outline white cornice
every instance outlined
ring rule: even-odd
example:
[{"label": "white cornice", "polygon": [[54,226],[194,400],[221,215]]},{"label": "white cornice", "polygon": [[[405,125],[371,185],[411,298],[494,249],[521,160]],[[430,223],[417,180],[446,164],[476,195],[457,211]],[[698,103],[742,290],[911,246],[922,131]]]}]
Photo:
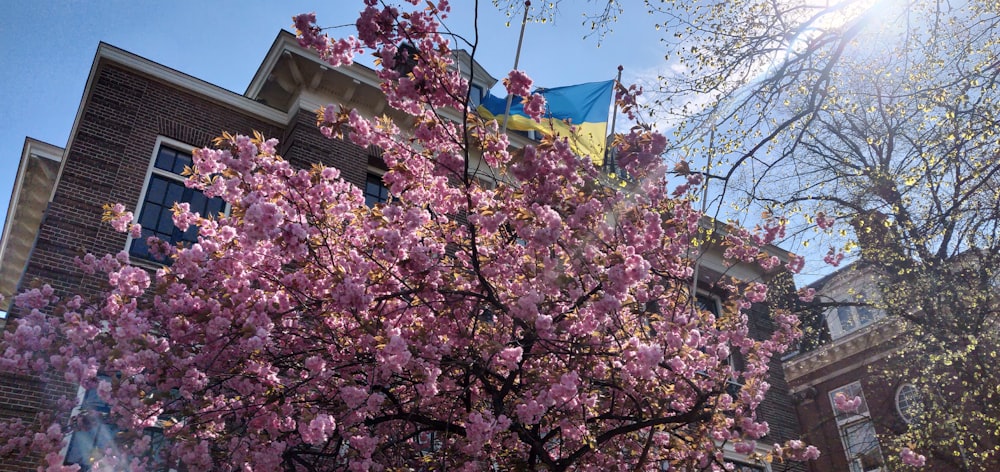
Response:
[{"label": "white cornice", "polygon": [[[786,379],[790,385],[798,379],[853,356],[863,353],[868,351],[867,363],[883,358],[887,353],[892,352],[892,341],[900,332],[900,323],[891,318],[885,318],[868,326],[807,353],[800,354],[787,360],[783,364]],[[847,366],[847,370],[859,367],[857,365]],[[809,383],[815,383],[819,380],[813,379]],[[829,374],[824,377],[829,377],[834,374]]]},{"label": "white cornice", "polygon": [[[0,294],[7,296],[12,295],[26,263],[38,230],[38,224],[44,211],[49,191],[48,186],[54,184],[56,168],[63,157],[63,149],[47,143],[26,137],[23,148],[0,240]],[[0,310],[6,308],[0,305]]]},{"label": "white cornice", "polygon": [[[275,40],[248,86],[244,96],[250,99],[255,99],[267,81],[283,54],[293,54],[299,57],[305,58],[323,67],[330,67],[327,63],[320,58],[318,54],[299,45],[294,35],[287,31],[281,30]],[[355,62],[349,66],[336,67],[330,69],[362,83],[380,89],[380,81],[374,70]]]}]

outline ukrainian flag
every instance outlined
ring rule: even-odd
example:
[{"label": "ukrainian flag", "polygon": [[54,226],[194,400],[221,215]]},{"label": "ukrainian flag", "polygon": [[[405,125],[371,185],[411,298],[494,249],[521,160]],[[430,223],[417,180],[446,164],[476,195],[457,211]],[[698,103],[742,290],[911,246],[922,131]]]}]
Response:
[{"label": "ukrainian flag", "polygon": [[[535,90],[535,92],[545,97],[547,109],[540,122],[536,122],[527,116],[523,109],[523,97],[514,96],[511,102],[510,115],[507,123],[508,129],[523,131],[535,130],[567,138],[574,152],[579,155],[589,157],[596,166],[603,165],[606,143],[607,127],[614,80]],[[480,115],[487,119],[495,119],[502,122],[507,100],[488,94],[478,109]]]}]

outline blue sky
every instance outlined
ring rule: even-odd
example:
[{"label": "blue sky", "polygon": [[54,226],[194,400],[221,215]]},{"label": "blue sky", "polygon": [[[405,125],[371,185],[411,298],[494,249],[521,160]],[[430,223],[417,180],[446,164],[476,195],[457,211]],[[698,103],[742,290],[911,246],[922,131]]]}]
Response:
[{"label": "blue sky", "polygon": [[[25,136],[29,136],[61,147],[65,146],[98,43],[102,41],[238,93],[243,92],[280,29],[290,29],[292,15],[315,10],[321,26],[354,25],[361,0],[340,0],[323,2],[243,0],[160,1],[8,0],[0,24],[0,110],[0,214],[5,216]],[[583,39],[591,30],[582,24],[583,8],[595,9],[595,2],[564,1],[555,21],[528,24],[519,67],[533,77],[537,86],[550,87],[615,78],[618,65],[624,66],[624,83],[644,82],[662,70],[669,70],[661,40],[663,32],[654,28],[656,18],[645,13],[641,5],[631,6],[599,45],[596,37]],[[509,19],[488,0],[479,2],[479,50],[476,57],[494,76],[501,77],[513,66],[520,16]],[[453,12],[446,25],[456,34],[473,37],[473,0],[453,0]],[[353,27],[332,29],[331,35],[342,36],[354,33]]]},{"label": "blue sky", "polygon": [[[276,2],[254,1],[146,1],[16,0],[7,3],[0,27],[0,84],[0,190],[0,214],[5,215],[25,135],[60,146],[65,146],[98,43],[103,41],[178,70],[242,94],[280,28],[290,29],[292,15],[315,10],[322,26],[353,24],[361,2],[340,0],[315,4],[299,1]],[[659,51],[652,18],[637,10],[633,22],[620,24],[599,47],[596,39],[581,39],[589,30],[581,26],[580,12],[564,10],[556,22],[528,25],[519,69],[529,72],[540,86],[555,86],[613,78],[619,63],[625,66],[626,76],[649,72],[662,64],[663,51]],[[517,42],[518,20],[506,27],[507,18],[487,0],[480,3],[480,62],[496,76],[502,76],[512,67]],[[448,26],[457,33],[472,37],[472,1],[458,0]],[[336,35],[349,35],[354,29],[344,28],[331,31]]]}]

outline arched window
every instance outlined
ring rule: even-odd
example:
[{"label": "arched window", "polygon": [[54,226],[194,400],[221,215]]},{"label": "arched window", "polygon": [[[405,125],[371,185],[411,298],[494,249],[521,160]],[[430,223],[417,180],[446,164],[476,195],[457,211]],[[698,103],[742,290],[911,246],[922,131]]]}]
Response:
[{"label": "arched window", "polygon": [[902,384],[897,390],[895,397],[895,404],[900,417],[908,424],[912,424],[919,418],[921,411],[921,406],[919,400],[919,390],[912,384]]}]

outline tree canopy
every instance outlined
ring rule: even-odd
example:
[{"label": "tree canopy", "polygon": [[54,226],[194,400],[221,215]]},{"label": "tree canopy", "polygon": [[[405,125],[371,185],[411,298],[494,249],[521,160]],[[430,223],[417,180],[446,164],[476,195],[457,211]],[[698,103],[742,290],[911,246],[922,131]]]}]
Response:
[{"label": "tree canopy", "polygon": [[[295,18],[301,41],[334,66],[348,66],[358,50],[374,51],[380,59],[378,73],[389,106],[407,115],[406,124],[331,105],[320,111],[317,124],[326,136],[382,149],[390,201],[372,206],[333,168],[296,169],[276,154],[277,141],[260,136],[223,136],[215,149],[196,150],[188,184],[228,203],[228,215],[199,215],[182,203],[174,207],[177,228],[198,227],[198,242],[177,248],[150,239],[150,251],[171,262],[153,272],[130,264],[126,255],[80,258],[80,269],[107,280],[107,293],[91,300],[37,286],[14,298],[17,328],[7,333],[0,368],[83,385],[106,403],[121,440],[98,454],[97,462],[111,469],[174,468],[180,470],[526,470],[604,470],[723,469],[725,445],[764,461],[815,459],[817,451],[796,440],[759,451],[754,442],[769,432],[756,410],[768,390],[768,362],[798,337],[796,317],[776,310],[771,316],[776,330],[764,340],[750,337],[746,310],[767,297],[764,283],[721,278],[713,288],[728,307],[717,315],[698,306],[693,278],[697,256],[709,241],[692,195],[702,182],[700,173],[669,185],[662,156],[668,142],[663,136],[638,129],[620,138],[618,159],[633,181],[606,185],[601,174],[560,139],[549,138],[515,151],[496,122],[485,122],[467,108],[468,83],[452,65],[452,46],[437,31],[445,4],[409,12],[367,2],[357,22],[358,38],[329,39],[308,14]],[[68,398],[36,423],[7,422],[0,429],[0,454],[46,451],[50,470],[69,470],[58,453],[63,434],[81,425],[61,420],[75,400]],[[759,264],[773,271],[781,262],[763,248],[781,233],[781,220],[772,220],[751,231],[732,226],[715,239],[730,264]],[[119,205],[107,207],[106,218],[119,231],[137,231],[132,214]],[[507,91],[533,100],[525,74],[511,73]],[[401,42],[413,45],[412,68],[403,75],[395,67]],[[494,185],[475,178],[474,163],[489,171]],[[745,360],[739,368],[728,361],[734,350]]]},{"label": "tree canopy", "polygon": [[[910,445],[959,470],[995,470],[1000,452],[994,387],[1000,374],[994,361],[998,339],[997,283],[1000,204],[1000,163],[997,137],[1000,11],[994,2],[918,0],[647,1],[641,6],[611,0],[591,2],[592,12],[583,18],[600,35],[613,30],[617,18],[628,13],[650,14],[663,34],[663,50],[667,63],[647,106],[671,132],[670,152],[698,164],[709,180],[710,213],[750,222],[761,212],[789,217],[791,244],[819,246],[817,256],[839,265],[845,254],[860,267],[878,272],[879,306],[900,324],[895,370],[873,373],[894,385],[903,380],[919,385],[925,419],[894,438],[899,447]],[[540,16],[556,15],[560,1],[537,5]],[[498,2],[512,8],[520,2]]]}]

